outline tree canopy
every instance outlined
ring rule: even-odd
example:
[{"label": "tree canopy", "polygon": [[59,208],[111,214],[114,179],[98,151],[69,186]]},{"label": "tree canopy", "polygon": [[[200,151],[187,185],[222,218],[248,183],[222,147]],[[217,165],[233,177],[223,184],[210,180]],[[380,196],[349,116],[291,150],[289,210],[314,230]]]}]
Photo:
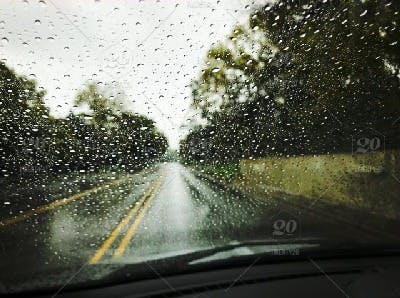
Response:
[{"label": "tree canopy", "polygon": [[290,155],[341,152],[351,152],[352,136],[366,129],[372,129],[386,136],[387,148],[398,148],[400,144],[398,118],[400,114],[400,43],[400,19],[398,2],[372,0],[360,1],[337,0],[333,1],[277,1],[254,10],[250,15],[247,24],[236,26],[228,37],[208,51],[204,67],[198,78],[192,82],[193,107],[200,110],[202,115],[207,121],[207,126],[195,127],[181,143],[181,155],[190,160],[217,162],[272,155]]},{"label": "tree canopy", "polygon": [[23,76],[18,75],[4,64],[0,62],[0,136],[1,140],[0,153],[0,168],[3,175],[61,172],[75,170],[86,170],[95,171],[103,167],[108,167],[117,165],[128,170],[139,168],[164,154],[168,145],[165,136],[156,129],[152,120],[129,111],[123,111],[117,108],[116,103],[94,84],[89,84],[77,94],[75,101],[77,105],[82,107],[86,106],[87,111],[80,113],[71,112],[67,118],[54,118],[44,103],[45,90],[38,90],[35,82]]}]

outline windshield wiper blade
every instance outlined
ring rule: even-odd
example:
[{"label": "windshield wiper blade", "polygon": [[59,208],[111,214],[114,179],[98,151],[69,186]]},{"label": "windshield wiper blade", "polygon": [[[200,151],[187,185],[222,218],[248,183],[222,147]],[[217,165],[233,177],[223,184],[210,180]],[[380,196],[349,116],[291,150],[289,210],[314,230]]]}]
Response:
[{"label": "windshield wiper blade", "polygon": [[[166,274],[171,273],[171,267],[174,273],[190,271],[193,268],[205,264],[199,261],[196,265],[196,261],[215,255],[215,254],[227,252],[242,248],[251,248],[272,246],[276,248],[281,247],[302,247],[305,249],[318,249],[321,244],[322,240],[318,238],[312,238],[314,239],[280,240],[262,240],[238,242],[187,253],[180,254],[164,258],[157,258],[142,262],[123,265],[123,267],[110,274],[108,278],[115,280],[124,276],[130,276],[131,279],[134,271],[137,276],[145,279],[148,274],[152,277],[154,277],[154,269],[155,267],[160,274]],[[261,251],[253,254],[238,254],[231,257],[241,258],[255,257],[260,255],[271,256],[271,258],[277,257],[266,250],[259,250]],[[219,260],[216,259],[206,263],[216,263],[219,261],[223,262],[231,258],[230,256]]]},{"label": "windshield wiper blade", "polygon": [[[124,264],[98,264],[88,268],[91,271],[101,271],[101,267],[112,271],[99,279],[88,282],[73,284],[70,288],[99,286],[110,285],[119,283],[158,278],[160,276],[166,276],[190,273],[206,270],[223,269],[229,267],[234,267],[248,265],[250,261],[257,260],[257,264],[291,262],[309,260],[309,258],[321,259],[326,258],[334,258],[382,256],[391,256],[400,254],[400,246],[386,245],[368,246],[368,244],[360,245],[346,242],[330,241],[315,238],[311,239],[285,240],[283,241],[269,240],[251,241],[232,243],[226,245],[165,258],[158,258],[138,263]],[[254,248],[258,246],[293,247],[301,247],[300,253],[296,255],[278,255],[274,254],[270,251],[251,254],[238,254],[219,259],[215,258],[208,261],[206,258],[217,254],[247,247]],[[196,261],[201,259],[205,259],[204,262]]]}]

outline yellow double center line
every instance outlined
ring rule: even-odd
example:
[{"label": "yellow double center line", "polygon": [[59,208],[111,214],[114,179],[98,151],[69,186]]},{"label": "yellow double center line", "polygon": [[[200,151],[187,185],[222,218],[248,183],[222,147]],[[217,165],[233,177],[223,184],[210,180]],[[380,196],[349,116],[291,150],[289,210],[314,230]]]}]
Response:
[{"label": "yellow double center line", "polygon": [[115,186],[123,183],[127,181],[132,178],[132,175],[128,175],[128,176],[121,179],[112,181],[112,182],[101,185],[101,186],[90,189],[84,191],[71,196],[70,197],[57,200],[45,205],[42,205],[34,209],[26,211],[22,213],[12,217],[0,221],[0,227],[20,222],[33,216],[36,216],[47,211],[53,210],[58,207],[84,197],[88,195],[110,187],[111,186]]},{"label": "yellow double center line", "polygon": [[163,178],[162,176],[153,184],[147,189],[141,198],[133,207],[122,219],[106,240],[105,240],[101,246],[89,260],[89,264],[94,264],[98,262],[104,255],[131,219],[137,214],[136,218],[134,220],[121,241],[117,249],[115,250],[114,257],[120,257],[124,252],[135,232],[141,220],[145,214],[162,183]]}]

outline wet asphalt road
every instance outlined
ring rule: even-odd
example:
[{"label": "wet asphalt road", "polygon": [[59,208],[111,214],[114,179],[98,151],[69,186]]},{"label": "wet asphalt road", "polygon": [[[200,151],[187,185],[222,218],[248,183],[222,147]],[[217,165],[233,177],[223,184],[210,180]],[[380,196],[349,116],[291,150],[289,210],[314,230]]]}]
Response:
[{"label": "wet asphalt road", "polygon": [[[168,163],[159,165],[136,174],[125,182],[99,190],[38,214],[30,214],[25,218],[24,213],[4,219],[5,225],[0,226],[0,233],[2,241],[0,251],[1,267],[24,268],[32,266],[46,266],[52,263],[61,264],[82,263],[90,259],[100,250],[111,234],[116,236],[100,257],[92,263],[121,261],[134,262],[153,256],[170,254],[178,251],[195,250],[239,240],[263,238],[268,237],[267,220],[275,212],[261,207],[260,203],[233,196],[217,186],[200,179],[189,169],[178,163]],[[118,257],[114,256],[123,237],[136,221],[137,226],[122,254]],[[140,208],[128,219],[120,230],[114,231],[136,206]],[[26,212],[26,208],[19,206],[21,210]],[[34,210],[40,210],[40,206],[36,206]]]},{"label": "wet asphalt road", "polygon": [[[231,193],[197,175],[194,171],[176,162],[156,165],[137,173],[76,194],[71,194],[63,201],[36,206],[32,212],[19,206],[20,211],[12,216],[2,214],[0,225],[0,273],[10,275],[28,271],[36,272],[53,268],[84,264],[119,263],[134,263],[241,241],[273,238],[271,224],[282,211],[279,207]],[[301,222],[301,237],[345,237],[346,229],[339,225],[334,225],[308,215],[295,214]]]}]

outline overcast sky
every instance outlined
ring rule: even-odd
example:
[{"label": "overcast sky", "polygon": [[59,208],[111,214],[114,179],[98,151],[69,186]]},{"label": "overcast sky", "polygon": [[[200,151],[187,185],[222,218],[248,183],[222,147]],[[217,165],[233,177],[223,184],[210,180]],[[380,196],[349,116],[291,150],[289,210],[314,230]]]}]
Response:
[{"label": "overcast sky", "polygon": [[12,1],[0,0],[0,51],[1,59],[20,74],[26,75],[36,80],[41,88],[47,89],[46,102],[54,116],[63,117],[71,110],[73,100],[78,90],[92,80],[100,83],[103,87],[124,93],[124,108],[149,116],[155,121],[157,126],[167,137],[172,148],[177,148],[179,140],[187,131],[188,120],[194,118],[195,111],[190,110],[191,97],[189,85],[192,79],[197,77],[204,62],[205,54],[212,44],[224,39],[236,23],[245,23],[253,5],[250,1],[240,0],[214,1],[197,0],[191,1],[136,1],[90,1],[26,0]]}]

